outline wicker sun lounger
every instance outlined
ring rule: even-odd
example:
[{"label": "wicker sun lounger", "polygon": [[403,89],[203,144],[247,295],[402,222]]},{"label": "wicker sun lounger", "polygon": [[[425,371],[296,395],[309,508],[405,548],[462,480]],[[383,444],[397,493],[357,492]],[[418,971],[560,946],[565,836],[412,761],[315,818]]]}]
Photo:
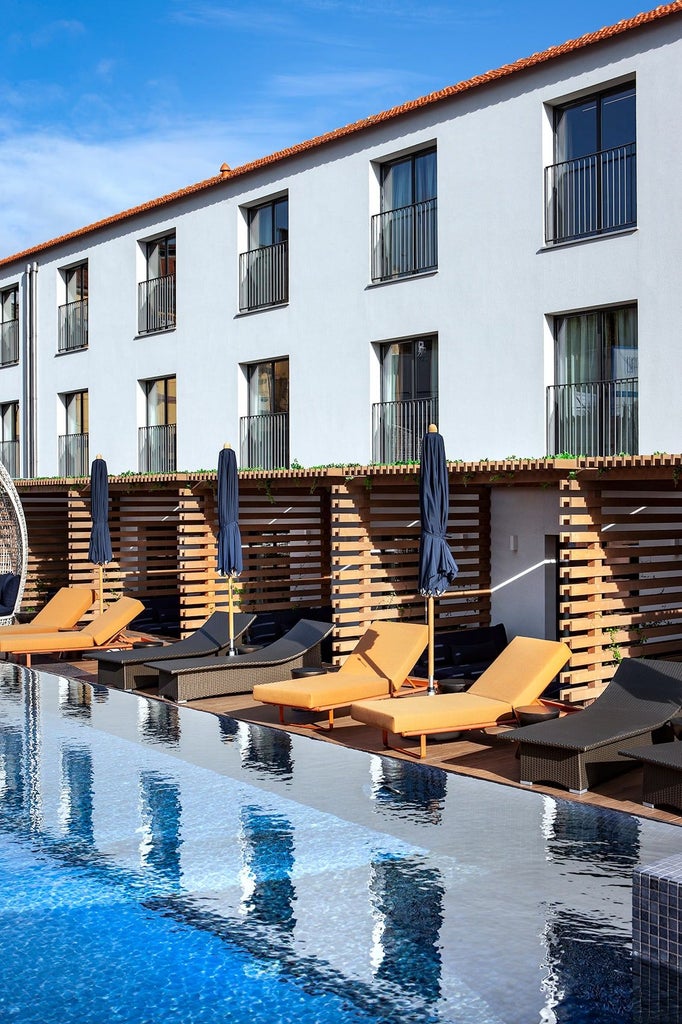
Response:
[{"label": "wicker sun lounger", "polygon": [[669,807],[682,811],[682,742],[676,741],[667,742],[621,750],[623,756],[641,763],[643,769],[642,784],[642,803],[648,807]]},{"label": "wicker sun lounger", "polygon": [[177,661],[156,661],[151,666],[158,675],[159,695],[181,702],[209,697],[250,692],[255,684],[280,679],[284,673],[290,678],[293,669],[310,666],[321,667],[321,642],[333,631],[333,624],[306,619],[301,619],[282,637],[260,650],[240,655],[185,659]]},{"label": "wicker sun lounger", "polygon": [[519,742],[520,780],[525,785],[541,782],[559,785],[574,793],[584,793],[592,786],[632,767],[632,762],[624,753],[627,749],[655,740],[655,736],[682,708],[682,662],[626,659],[620,663],[612,680],[593,704],[576,714],[524,727],[502,734],[500,739]]},{"label": "wicker sun lounger", "polygon": [[[130,690],[158,683],[158,672],[155,667],[156,662],[188,658],[195,658],[220,654],[229,647],[229,616],[227,612],[213,612],[204,624],[187,637],[167,645],[149,646],[120,651],[114,650],[99,652],[92,656],[98,661],[98,683],[126,690]],[[235,639],[241,636],[255,620],[256,615],[236,612],[233,621]]]}]

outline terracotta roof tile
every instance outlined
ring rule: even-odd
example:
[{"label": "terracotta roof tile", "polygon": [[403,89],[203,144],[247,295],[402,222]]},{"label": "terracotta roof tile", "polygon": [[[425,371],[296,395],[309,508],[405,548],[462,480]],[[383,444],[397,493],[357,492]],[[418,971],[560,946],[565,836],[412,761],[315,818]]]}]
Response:
[{"label": "terracotta roof tile", "polygon": [[108,217],[0,260],[0,267],[29,258],[65,242],[71,241],[150,210],[162,207],[205,190],[221,186],[238,178],[397,118],[515,74],[534,68],[542,64],[650,24],[668,16],[682,13],[682,0],[669,3],[540,52],[410,101],[286,148],[233,169],[224,164],[217,175]]}]

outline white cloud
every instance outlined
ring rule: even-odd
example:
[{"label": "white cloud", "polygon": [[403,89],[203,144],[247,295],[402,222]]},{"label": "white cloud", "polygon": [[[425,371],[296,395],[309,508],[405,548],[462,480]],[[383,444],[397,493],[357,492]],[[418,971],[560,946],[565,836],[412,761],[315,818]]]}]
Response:
[{"label": "white cloud", "polygon": [[266,119],[251,119],[245,115],[243,120],[186,127],[178,131],[103,142],[78,140],[59,134],[23,134],[0,138],[0,179],[4,183],[0,194],[0,258],[4,258],[171,192],[216,175],[223,161],[234,167],[287,145],[295,137],[292,124]]}]

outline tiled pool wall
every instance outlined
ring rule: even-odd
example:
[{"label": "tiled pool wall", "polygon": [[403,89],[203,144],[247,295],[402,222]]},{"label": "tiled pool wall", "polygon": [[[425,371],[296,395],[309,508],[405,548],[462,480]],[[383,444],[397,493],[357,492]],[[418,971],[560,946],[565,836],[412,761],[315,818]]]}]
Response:
[{"label": "tiled pool wall", "polygon": [[654,864],[637,868],[633,877],[633,954],[648,964],[663,967],[678,974],[682,971],[682,854],[669,857]]}]

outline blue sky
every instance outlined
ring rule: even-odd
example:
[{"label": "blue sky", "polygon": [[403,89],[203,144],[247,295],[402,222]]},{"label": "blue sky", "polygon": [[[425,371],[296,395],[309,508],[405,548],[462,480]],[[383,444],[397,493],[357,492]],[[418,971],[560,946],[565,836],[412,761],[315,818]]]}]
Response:
[{"label": "blue sky", "polygon": [[224,161],[233,167],[654,7],[656,0],[578,0],[556,5],[543,0],[408,0],[118,0],[112,3],[45,0],[3,0],[3,31],[0,42],[0,256],[9,255],[145,201],[212,176]]}]

